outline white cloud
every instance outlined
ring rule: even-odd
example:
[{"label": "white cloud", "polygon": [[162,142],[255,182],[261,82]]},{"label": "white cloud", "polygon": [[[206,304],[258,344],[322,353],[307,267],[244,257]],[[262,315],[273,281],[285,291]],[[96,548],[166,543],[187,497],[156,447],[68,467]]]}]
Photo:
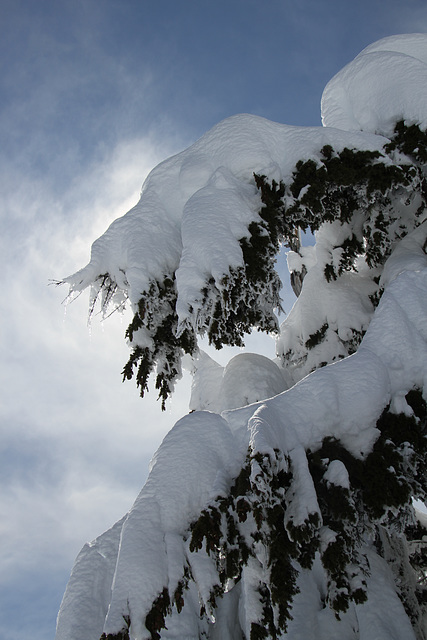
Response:
[{"label": "white cloud", "polygon": [[24,175],[15,167],[0,186],[6,202],[2,224],[2,294],[0,305],[2,320],[2,359],[0,373],[2,388],[0,457],[2,461],[0,508],[0,547],[1,581],[9,581],[12,576],[36,567],[42,572],[57,570],[59,565],[68,573],[75,555],[84,542],[98,535],[129,509],[145,479],[149,460],[166,432],[187,409],[188,398],[175,398],[170,411],[162,414],[153,394],[141,401],[132,382],[122,385],[120,372],[129,354],[123,337],[127,320],[114,315],[102,325],[95,317],[91,331],[86,326],[88,298],[84,295],[68,307],[65,315],[60,303],[68,291],[47,286],[49,278],[60,278],[81,267],[88,258],[90,244],[111,221],[136,202],[144,174],[164,157],[174,151],[172,144],[149,137],[121,144],[105,153],[105,161],[93,165],[71,183],[68,191],[59,199],[46,184]]}]

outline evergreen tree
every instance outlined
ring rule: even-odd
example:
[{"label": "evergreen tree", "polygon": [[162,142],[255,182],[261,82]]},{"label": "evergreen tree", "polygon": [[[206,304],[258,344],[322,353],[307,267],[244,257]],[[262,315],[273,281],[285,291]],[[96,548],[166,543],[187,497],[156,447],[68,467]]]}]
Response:
[{"label": "evergreen tree", "polygon": [[[103,592],[108,592],[97,626],[101,640],[154,640],[173,638],[248,640],[291,638],[399,638],[403,640],[427,638],[424,529],[415,512],[412,499],[426,500],[427,410],[425,384],[427,377],[427,329],[426,185],[427,137],[425,125],[397,118],[386,136],[315,129],[309,134],[249,117],[223,122],[170,167],[170,179],[205,151],[235,132],[251,141],[244,171],[222,162],[182,205],[182,219],[152,196],[164,173],[152,175],[141,195],[150,212],[157,206],[157,227],[151,216],[141,237],[162,228],[165,253],[129,266],[132,244],[126,257],[112,247],[122,245],[130,220],[137,219],[145,204],[117,223],[94,247],[90,265],[68,280],[76,291],[91,283],[105,310],[120,290],[129,296],[135,313],[126,335],[133,349],[123,377],[135,376],[142,395],[146,391],[148,378],[154,370],[162,406],[180,374],[183,354],[197,355],[199,337],[206,336],[215,347],[240,345],[252,329],[277,333],[278,364],[296,385],[273,398],[219,415],[196,411],[179,422],[168,435],[156,455],[147,483],[126,520],[83,552],[64,599],[57,640],[78,640],[69,631],[79,603],[100,588],[94,579],[87,579],[94,552],[105,557]],[[281,283],[275,264],[282,245],[289,249],[288,260],[297,302],[280,329],[278,323]],[[276,155],[254,162],[253,149],[284,147],[297,135],[309,143],[295,143],[278,176]],[[206,238],[207,254],[193,246],[196,238]],[[315,243],[304,247],[300,237],[310,231]],[[210,236],[212,220],[221,230]],[[225,236],[225,248],[214,243]]]}]

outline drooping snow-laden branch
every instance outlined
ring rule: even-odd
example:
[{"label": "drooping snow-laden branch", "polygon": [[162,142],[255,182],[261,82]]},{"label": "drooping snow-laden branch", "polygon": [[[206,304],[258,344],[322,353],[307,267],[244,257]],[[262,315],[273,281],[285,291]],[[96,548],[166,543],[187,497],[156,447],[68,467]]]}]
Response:
[{"label": "drooping snow-laden branch", "polygon": [[[102,306],[107,309],[118,289],[124,290],[133,303],[134,317],[125,333],[133,352],[122,373],[125,379],[135,377],[142,396],[147,389],[149,375],[156,370],[156,384],[163,406],[181,372],[181,360],[184,353],[196,354],[198,336],[206,336],[217,349],[225,345],[242,346],[246,335],[254,329],[270,332],[278,332],[277,310],[281,309],[280,292],[281,282],[275,265],[281,245],[294,249],[301,259],[300,271],[307,272],[297,239],[301,231],[324,231],[323,256],[319,247],[317,262],[323,261],[323,275],[327,282],[364,269],[365,307],[373,307],[378,298],[381,267],[396,242],[417,225],[425,207],[425,182],[420,166],[426,143],[425,134],[417,128],[398,123],[391,142],[377,137],[373,146],[372,136],[359,136],[356,148],[342,147],[342,132],[313,131],[309,159],[296,161],[286,181],[277,182],[271,175],[277,172],[277,165],[267,173],[238,178],[222,167],[211,175],[206,185],[196,191],[183,206],[182,219],[178,222],[169,210],[166,214],[151,193],[161,181],[154,172],[143,191],[140,204],[122,219],[117,221],[94,246],[91,263],[83,271],[67,279],[75,291],[92,282],[95,289],[92,308],[98,293],[103,295]],[[215,136],[233,133],[240,139],[245,132],[247,148],[258,149],[275,127],[283,139],[284,148],[292,143],[295,130],[252,118],[222,123]],[[353,327],[346,339],[338,338],[332,360],[356,350],[367,324]],[[328,324],[323,322],[304,341],[305,352],[325,340]],[[170,172],[180,164],[180,175],[187,163],[199,154],[199,148],[209,149],[212,140],[208,137],[179,162],[174,158]],[[147,228],[141,231],[141,246],[137,249],[138,227],[146,224]],[[318,138],[330,142],[318,148]],[[293,359],[288,351],[284,359]],[[246,131],[251,124],[254,132]]]}]

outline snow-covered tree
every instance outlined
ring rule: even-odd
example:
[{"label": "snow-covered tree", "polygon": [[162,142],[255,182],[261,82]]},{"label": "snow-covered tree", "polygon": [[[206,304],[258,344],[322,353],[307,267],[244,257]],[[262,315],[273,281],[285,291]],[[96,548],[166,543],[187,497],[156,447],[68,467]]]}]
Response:
[{"label": "snow-covered tree", "polygon": [[[135,377],[142,396],[153,372],[163,406],[181,372],[182,357],[191,358],[194,379],[190,413],[172,428],[152,460],[149,477],[130,512],[110,530],[84,547],[75,564],[58,619],[57,640],[266,639],[427,639],[425,536],[427,532],[412,500],[426,498],[427,408],[427,35],[412,34],[387,38],[368,47],[328,83],[322,98],[323,127],[290,127],[245,114],[221,122],[187,150],[158,165],[146,180],[139,203],[93,244],[90,264],[66,280],[73,294],[91,286],[91,311],[99,300],[104,311],[129,303],[135,313],[126,333],[132,351],[123,378]],[[199,348],[199,338],[206,337],[213,346],[243,345],[245,335],[255,328],[277,334],[277,360],[251,354],[236,355],[224,369]],[[284,245],[297,302],[279,328],[281,282],[275,262]]]}]

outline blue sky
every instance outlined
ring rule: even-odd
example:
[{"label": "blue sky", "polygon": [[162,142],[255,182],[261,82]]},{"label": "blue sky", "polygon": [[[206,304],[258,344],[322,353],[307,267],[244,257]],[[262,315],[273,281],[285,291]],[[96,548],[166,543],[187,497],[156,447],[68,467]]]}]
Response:
[{"label": "blue sky", "polygon": [[0,640],[46,640],[54,636],[55,618],[74,558],[83,543],[101,533],[129,509],[146,476],[148,462],[167,430],[187,409],[188,379],[163,415],[153,397],[141,401],[132,384],[122,385],[120,372],[128,354],[123,335],[127,320],[114,317],[102,324],[95,319],[90,330],[86,325],[87,295],[67,307],[60,305],[68,292],[48,285],[49,280],[62,278],[87,263],[91,242],[117,217],[134,205],[143,179],[155,164],[190,144],[220,119],[244,111],[289,124],[320,125],[320,96],[327,81],[369,43],[390,34],[427,30],[427,7],[424,0],[358,0],[225,0],[36,0],[3,0],[0,5],[0,255],[2,275],[1,317],[0,482]]}]

